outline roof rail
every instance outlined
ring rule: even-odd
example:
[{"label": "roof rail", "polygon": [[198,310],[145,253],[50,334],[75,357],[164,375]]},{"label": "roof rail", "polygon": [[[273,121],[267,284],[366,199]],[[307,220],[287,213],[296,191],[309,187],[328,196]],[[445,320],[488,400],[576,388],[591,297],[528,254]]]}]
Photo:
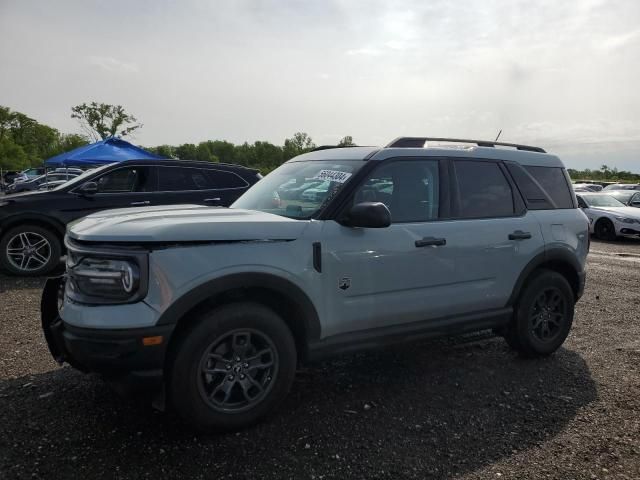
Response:
[{"label": "roof rail", "polygon": [[323,145],[315,147],[309,151],[312,152],[330,149],[345,148],[353,147],[357,147],[359,145],[355,145],[351,144],[353,145]]},{"label": "roof rail", "polygon": [[539,147],[517,144],[492,141],[461,139],[448,138],[426,137],[398,137],[384,147],[387,148],[422,148],[426,142],[430,141],[435,142],[470,143],[482,147],[489,147],[502,146],[515,148],[518,150],[528,151],[542,153],[547,153],[543,148]]}]

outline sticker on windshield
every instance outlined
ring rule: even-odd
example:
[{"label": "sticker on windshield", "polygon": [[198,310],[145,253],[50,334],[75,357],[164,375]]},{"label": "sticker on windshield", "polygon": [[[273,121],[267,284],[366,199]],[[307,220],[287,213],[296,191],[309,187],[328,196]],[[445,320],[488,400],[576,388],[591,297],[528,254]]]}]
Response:
[{"label": "sticker on windshield", "polygon": [[348,180],[351,175],[351,173],[340,171],[322,169],[317,175],[312,178],[317,180],[330,181],[340,183],[344,183]]}]

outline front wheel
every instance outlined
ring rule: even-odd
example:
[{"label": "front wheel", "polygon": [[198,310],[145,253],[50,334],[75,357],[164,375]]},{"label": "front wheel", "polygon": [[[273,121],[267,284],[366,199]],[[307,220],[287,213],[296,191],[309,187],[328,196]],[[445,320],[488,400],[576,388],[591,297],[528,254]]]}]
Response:
[{"label": "front wheel", "polygon": [[188,330],[176,344],[168,382],[170,398],[178,413],[197,429],[208,431],[238,430],[256,422],[275,408],[287,394],[294,378],[297,360],[295,342],[287,325],[275,312],[259,304],[246,302],[222,306],[200,316],[193,327]]},{"label": "front wheel", "polygon": [[575,299],[571,287],[565,277],[556,272],[548,270],[539,270],[526,285],[521,294],[516,305],[513,318],[506,329],[505,338],[508,344],[517,351],[527,356],[541,356],[548,355],[554,352],[563,344],[569,333],[573,320]]},{"label": "front wheel", "polygon": [[61,251],[61,244],[59,239],[54,233],[47,229],[36,225],[24,225],[10,229],[4,234],[0,243],[0,264],[11,274],[22,276],[31,276],[44,275],[52,271],[60,263]]},{"label": "front wheel", "polygon": [[603,219],[598,220],[594,228],[594,232],[596,237],[601,240],[610,241],[616,240],[617,236],[614,225],[612,221],[606,218],[601,218]]}]

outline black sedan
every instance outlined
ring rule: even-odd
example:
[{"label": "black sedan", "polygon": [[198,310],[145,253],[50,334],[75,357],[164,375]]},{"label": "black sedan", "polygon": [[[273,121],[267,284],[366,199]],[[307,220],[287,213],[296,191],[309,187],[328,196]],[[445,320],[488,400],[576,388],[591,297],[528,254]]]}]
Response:
[{"label": "black sedan", "polygon": [[178,160],[150,160],[140,161],[131,160],[104,166],[87,172],[49,191],[36,191],[0,197],[0,266],[10,273],[17,275],[43,275],[51,271],[58,265],[64,246],[62,241],[67,223],[96,211],[118,208],[174,204],[199,204],[213,206],[228,206],[261,178],[259,171],[236,165]]}]

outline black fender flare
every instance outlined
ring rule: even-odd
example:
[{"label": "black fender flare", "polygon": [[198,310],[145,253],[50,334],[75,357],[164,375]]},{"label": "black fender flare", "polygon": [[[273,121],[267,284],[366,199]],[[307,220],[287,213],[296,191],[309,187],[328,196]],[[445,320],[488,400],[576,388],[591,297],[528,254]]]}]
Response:
[{"label": "black fender flare", "polygon": [[566,264],[572,268],[579,277],[583,272],[583,268],[580,264],[574,253],[564,248],[556,247],[544,251],[537,255],[524,267],[517,280],[511,295],[506,306],[513,306],[516,302],[524,285],[534,270],[549,262],[560,262]]},{"label": "black fender flare", "polygon": [[252,272],[231,274],[204,282],[174,301],[160,316],[157,325],[175,324],[189,311],[206,300],[229,291],[241,289],[260,288],[274,291],[290,299],[303,314],[303,325],[307,342],[311,342],[320,338],[321,327],[318,315],[313,303],[302,289],[289,280],[273,274]]}]

